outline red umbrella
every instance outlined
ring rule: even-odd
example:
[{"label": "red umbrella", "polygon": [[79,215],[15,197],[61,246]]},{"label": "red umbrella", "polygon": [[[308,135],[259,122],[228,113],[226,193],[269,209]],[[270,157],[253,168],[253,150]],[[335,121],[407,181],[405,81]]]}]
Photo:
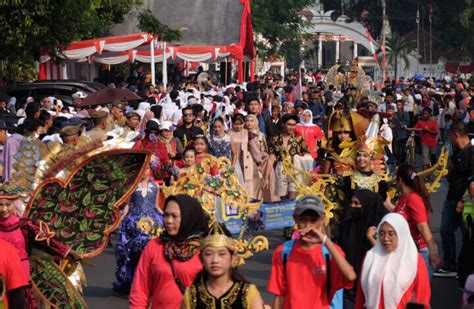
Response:
[{"label": "red umbrella", "polygon": [[125,101],[129,101],[142,100],[142,98],[135,93],[127,89],[117,88],[106,88],[101,90],[100,90],[89,95],[85,98],[81,105],[84,106],[89,106],[103,104],[111,103],[116,100]]}]

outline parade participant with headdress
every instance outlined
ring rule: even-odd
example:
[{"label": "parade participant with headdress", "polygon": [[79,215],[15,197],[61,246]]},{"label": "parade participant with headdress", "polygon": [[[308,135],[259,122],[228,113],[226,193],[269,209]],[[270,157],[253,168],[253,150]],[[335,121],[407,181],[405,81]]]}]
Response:
[{"label": "parade participant with headdress", "polygon": [[203,267],[199,259],[199,242],[208,232],[208,218],[198,200],[187,195],[179,194],[167,198],[165,202],[164,215],[164,225],[165,231],[161,233],[159,239],[155,239],[149,242],[143,252],[137,267],[130,294],[130,308],[148,308],[151,300],[151,308],[178,308],[182,302],[184,290],[190,286]]},{"label": "parade participant with headdress", "polygon": [[377,241],[374,247],[368,251],[363,263],[356,301],[356,308],[360,309],[365,308],[375,309],[380,308],[406,308],[406,304],[410,302],[420,303],[429,308],[431,292],[427,269],[422,256],[418,251],[410,235],[409,225],[401,214],[390,213],[383,218],[378,226],[377,233]]},{"label": "parade participant with headdress", "polygon": [[344,192],[351,192],[357,189],[367,189],[380,194],[383,200],[385,200],[388,187],[386,180],[386,175],[384,157],[384,149],[385,143],[384,139],[379,137],[380,116],[375,114],[370,123],[366,133],[360,137],[358,141],[354,142],[346,142],[340,146],[345,152],[340,156],[344,159],[348,159],[351,164],[354,168],[351,174],[343,178],[343,188]]},{"label": "parade participant with headdress", "polygon": [[118,231],[118,241],[116,245],[115,256],[117,266],[116,274],[116,280],[113,285],[113,290],[123,294],[129,294],[135,271],[142,252],[148,242],[152,237],[141,228],[147,220],[151,220],[156,223],[159,227],[163,227],[163,215],[157,207],[159,195],[159,188],[154,182],[148,170],[144,173],[144,176],[138,187],[132,195],[131,200],[127,208],[130,209],[120,224]]},{"label": "parade participant with headdress", "polygon": [[183,302],[181,306],[182,309],[219,309],[230,308],[237,309],[241,308],[250,309],[257,309],[263,308],[263,301],[256,286],[250,283],[242,276],[238,272],[236,267],[238,247],[236,242],[225,226],[221,223],[215,222],[211,228],[209,235],[200,241],[200,259],[203,265],[203,270],[199,273],[194,282],[185,292]]},{"label": "parade participant with headdress", "polygon": [[[37,222],[26,219],[20,219],[20,214],[21,210],[15,202],[20,199],[20,193],[23,191],[18,187],[8,184],[2,184],[0,187],[0,238],[12,244],[16,249],[20,255],[23,271],[27,280],[31,281],[29,256],[34,248],[40,248],[58,259],[63,259],[69,256],[75,260],[81,259],[77,253],[68,246],[55,239],[54,234],[49,233],[49,229],[45,222],[41,221]],[[39,308],[33,293],[32,289],[31,284],[24,289],[26,308]]]},{"label": "parade participant with headdress", "polygon": [[359,136],[363,135],[368,125],[368,121],[357,113],[353,112],[345,113],[341,104],[336,104],[334,113],[329,116],[328,123],[328,128],[326,132],[328,141],[325,167],[323,173],[328,175],[329,173],[346,176],[352,172],[353,166],[350,158],[346,157],[341,157],[342,150],[340,146],[342,142],[353,141]]}]

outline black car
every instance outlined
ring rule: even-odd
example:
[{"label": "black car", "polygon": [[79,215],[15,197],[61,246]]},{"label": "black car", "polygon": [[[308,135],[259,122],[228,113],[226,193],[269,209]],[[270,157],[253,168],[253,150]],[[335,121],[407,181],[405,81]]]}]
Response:
[{"label": "black car", "polygon": [[30,83],[19,84],[5,88],[4,91],[9,97],[16,97],[18,103],[24,103],[29,96],[33,97],[36,101],[40,101],[43,97],[51,96],[55,97],[63,102],[65,106],[72,106],[72,100],[71,95],[77,91],[81,91],[87,94],[106,88],[105,86],[99,83],[83,81],[69,80],[47,80],[43,81],[37,81]]}]

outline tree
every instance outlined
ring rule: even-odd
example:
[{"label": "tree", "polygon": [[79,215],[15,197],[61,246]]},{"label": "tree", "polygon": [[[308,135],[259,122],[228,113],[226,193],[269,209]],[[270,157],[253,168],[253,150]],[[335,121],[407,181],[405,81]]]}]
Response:
[{"label": "tree", "polygon": [[10,80],[15,79],[17,74],[13,70],[17,66],[33,65],[39,58],[40,50],[47,50],[53,58],[57,56],[63,48],[69,45],[72,41],[92,38],[105,35],[113,24],[123,21],[123,16],[136,6],[141,4],[142,1],[130,0],[17,0],[0,1],[0,32],[2,36],[0,43],[0,57],[7,65],[7,73]]},{"label": "tree", "polygon": [[387,63],[394,67],[394,78],[397,79],[398,77],[398,63],[400,59],[404,61],[405,65],[405,69],[409,67],[409,62],[408,55],[413,48],[415,47],[413,43],[403,37],[399,33],[393,32],[391,38],[387,38],[386,45],[386,57]]},{"label": "tree", "polygon": [[145,10],[140,13],[138,17],[139,23],[139,28],[143,31],[154,34],[154,35],[158,36],[160,40],[168,42],[174,41],[178,41],[181,37],[181,31],[177,29],[173,29],[163,24],[158,20],[154,16],[150,10]]},{"label": "tree", "polygon": [[266,58],[270,56],[278,55],[292,60],[293,66],[297,66],[301,60],[301,49],[303,32],[306,22],[304,18],[297,13],[315,2],[312,0],[252,0],[252,20],[255,32],[260,35],[262,39],[256,39],[256,46],[259,56]]}]

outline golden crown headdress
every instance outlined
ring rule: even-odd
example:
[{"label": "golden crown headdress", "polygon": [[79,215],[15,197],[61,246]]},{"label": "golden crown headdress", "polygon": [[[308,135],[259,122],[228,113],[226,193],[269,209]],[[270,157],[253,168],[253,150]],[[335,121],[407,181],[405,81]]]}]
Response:
[{"label": "golden crown headdress", "polygon": [[225,247],[233,252],[237,252],[237,246],[236,242],[233,238],[226,235],[220,223],[216,221],[214,221],[210,228],[208,236],[204,238],[200,241],[200,246],[201,250],[209,246],[216,247]]}]

